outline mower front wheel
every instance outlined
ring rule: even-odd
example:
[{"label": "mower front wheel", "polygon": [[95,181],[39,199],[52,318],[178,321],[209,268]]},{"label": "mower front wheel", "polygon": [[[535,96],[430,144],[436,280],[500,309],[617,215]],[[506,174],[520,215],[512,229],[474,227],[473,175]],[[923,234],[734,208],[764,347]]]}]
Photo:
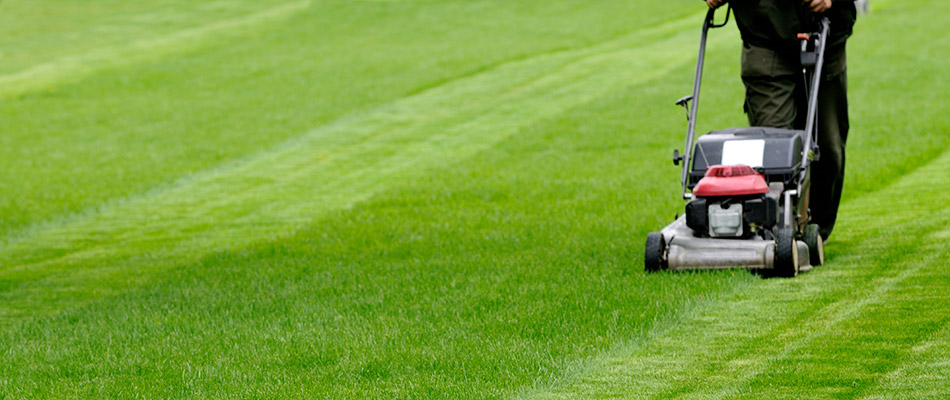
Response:
[{"label": "mower front wheel", "polygon": [[809,250],[810,262],[811,266],[816,266],[823,265],[824,261],[823,240],[820,235],[820,227],[816,224],[808,224],[803,231],[803,238]]},{"label": "mower front wheel", "polygon": [[658,232],[652,232],[648,234],[646,242],[644,259],[645,263],[645,270],[648,272],[653,272],[658,271],[664,268],[665,264],[663,260],[666,245],[665,240],[662,234]]},{"label": "mower front wheel", "polygon": [[775,233],[775,241],[774,266],[769,276],[778,277],[793,277],[797,276],[799,270],[798,249],[794,230],[786,227],[777,229]]}]

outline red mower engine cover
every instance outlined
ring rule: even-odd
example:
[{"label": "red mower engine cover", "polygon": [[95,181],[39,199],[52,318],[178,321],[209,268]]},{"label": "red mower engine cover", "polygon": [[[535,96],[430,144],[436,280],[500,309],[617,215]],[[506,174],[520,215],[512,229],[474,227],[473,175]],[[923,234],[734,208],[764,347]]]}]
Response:
[{"label": "red mower engine cover", "polygon": [[692,190],[693,194],[698,197],[719,197],[744,196],[764,194],[769,192],[769,188],[763,175],[759,174],[751,167],[747,165],[715,165],[708,168],[704,176]]}]

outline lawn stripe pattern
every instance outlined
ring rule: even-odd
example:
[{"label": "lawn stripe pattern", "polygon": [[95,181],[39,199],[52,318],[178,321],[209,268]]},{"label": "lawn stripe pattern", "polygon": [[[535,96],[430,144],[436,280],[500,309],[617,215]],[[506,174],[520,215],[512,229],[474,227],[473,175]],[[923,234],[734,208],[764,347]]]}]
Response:
[{"label": "lawn stripe pattern", "polygon": [[78,81],[85,76],[110,68],[121,67],[156,59],[198,48],[216,36],[226,36],[239,30],[256,29],[256,25],[278,21],[309,6],[311,1],[307,0],[280,4],[257,10],[228,19],[219,19],[201,26],[189,27],[152,37],[117,44],[113,46],[87,49],[41,63],[32,65],[27,68],[0,75],[0,98],[16,96],[33,91],[45,89],[66,83]]},{"label": "lawn stripe pattern", "polygon": [[[852,42],[852,129],[846,202],[824,266],[793,280],[762,280],[743,271],[643,274],[642,238],[683,210],[667,151],[682,144],[682,111],[668,104],[689,89],[703,4],[694,2],[501,2],[154,2],[149,13],[115,0],[88,3],[103,25],[74,21],[78,37],[104,32],[100,42],[36,47],[41,64],[99,48],[90,59],[36,80],[22,96],[11,96],[0,124],[3,159],[22,157],[0,180],[1,192],[20,196],[1,210],[31,209],[0,224],[0,398],[422,398],[947,398],[948,280],[945,264],[950,204],[942,195],[950,168],[945,101],[950,36],[941,34],[948,5],[921,0],[877,1]],[[713,34],[699,128],[742,125],[737,34],[733,26]],[[80,142],[144,158],[155,143],[158,155],[145,169],[175,162],[188,165],[157,175],[136,173],[137,159],[57,147]],[[83,15],[61,4],[38,3],[20,31],[42,39],[47,11]],[[167,155],[195,145],[211,151],[233,137],[262,145],[231,148],[197,162]],[[100,166],[113,169],[106,182],[137,185],[124,191],[99,183],[81,196],[73,179],[97,178]],[[163,46],[151,58],[108,32],[112,28]],[[30,69],[16,53],[1,74]],[[55,157],[109,156],[109,160],[57,163]],[[163,124],[176,111],[186,118]],[[0,38],[5,51],[18,41]],[[153,123],[153,131],[129,128]]]},{"label": "lawn stripe pattern", "polygon": [[[925,108],[908,97],[909,92],[930,99],[948,85],[936,69],[946,68],[946,61],[929,56],[934,49],[948,50],[947,40],[929,40],[927,33],[940,29],[935,25],[920,29],[909,42],[875,40],[876,32],[903,25],[933,5],[925,2],[903,3],[874,2],[881,15],[864,16],[851,46],[862,57],[852,63],[853,125],[849,163],[849,185],[836,233],[828,247],[828,265],[790,282],[767,282],[744,289],[708,308],[694,310],[677,328],[632,342],[626,348],[616,349],[591,362],[592,367],[547,388],[537,389],[515,398],[948,398],[950,389],[940,380],[947,376],[946,345],[950,308],[943,299],[950,283],[945,265],[950,254],[946,245],[950,205],[941,190],[946,187],[950,162],[945,141],[929,144],[948,128],[945,121],[927,116],[946,113],[947,105],[933,97]],[[914,60],[920,69],[881,68],[897,55]],[[893,163],[907,151],[916,152],[923,163]],[[900,151],[896,143],[913,138],[913,144]],[[864,29],[862,24],[872,24],[875,34]]]},{"label": "lawn stripe pattern", "polygon": [[[950,324],[950,307],[941,300],[950,286],[945,264],[950,255],[946,242],[946,227],[950,222],[950,198],[940,195],[950,181],[950,151],[883,190],[845,204],[840,218],[848,223],[831,244],[828,265],[793,280],[774,280],[750,287],[698,311],[670,331],[604,357],[597,368],[556,389],[531,393],[520,398],[772,398],[861,397],[872,395],[882,398],[943,398],[950,394],[948,386],[928,384],[947,374],[946,361],[921,349],[941,350],[946,344],[931,337],[944,337]],[[894,380],[909,370],[920,373],[921,383],[915,375]],[[829,348],[839,352],[837,357],[826,358]],[[933,371],[922,371],[923,366],[935,367]],[[904,199],[896,208],[894,198]]]},{"label": "lawn stripe pattern", "polygon": [[[125,287],[97,288],[97,281],[142,282],[156,266],[201,256],[200,249],[238,247],[287,234],[331,211],[346,208],[385,189],[395,182],[421,176],[425,171],[470,157],[518,131],[522,127],[588,101],[622,85],[641,83],[663,76],[670,68],[690,62],[689,55],[675,50],[695,41],[695,34],[684,27],[694,25],[696,16],[663,24],[644,33],[629,34],[590,48],[551,53],[500,65],[481,73],[449,82],[362,114],[348,117],[309,132],[271,149],[213,170],[185,178],[168,189],[129,200],[95,214],[15,235],[0,250],[1,279],[7,317],[44,310],[39,304],[51,305],[50,298],[77,301],[76,293],[110,293]],[[55,281],[58,292],[37,291],[32,288],[46,286]],[[108,269],[101,266],[110,260]]]}]

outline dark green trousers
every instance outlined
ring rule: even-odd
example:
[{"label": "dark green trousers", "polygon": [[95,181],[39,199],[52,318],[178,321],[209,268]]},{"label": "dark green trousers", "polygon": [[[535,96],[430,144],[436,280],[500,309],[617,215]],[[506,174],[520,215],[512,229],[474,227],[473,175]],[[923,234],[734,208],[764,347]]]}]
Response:
[{"label": "dark green trousers", "polygon": [[[827,239],[833,230],[840,201],[845,169],[845,148],[849,127],[847,94],[846,58],[845,43],[826,49],[824,69],[819,90],[816,127],[818,132],[819,158],[811,167],[810,213],[812,222],[818,224],[823,238]],[[792,129],[804,129],[807,109],[807,101],[798,50],[782,52],[744,44],[742,56],[742,77],[746,90],[745,109],[751,126],[761,126]]]}]

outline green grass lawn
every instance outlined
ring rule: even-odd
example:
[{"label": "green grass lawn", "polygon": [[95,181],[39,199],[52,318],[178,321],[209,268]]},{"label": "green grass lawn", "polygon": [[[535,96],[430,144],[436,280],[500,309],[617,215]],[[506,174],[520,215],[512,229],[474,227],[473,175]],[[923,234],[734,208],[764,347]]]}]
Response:
[{"label": "green grass lawn", "polygon": [[[845,200],[826,266],[792,280],[764,280],[743,272],[643,274],[642,249],[645,233],[662,228],[683,206],[677,195],[678,170],[669,163],[672,148],[682,146],[684,115],[671,102],[689,91],[703,5],[695,1],[646,2],[314,1],[97,2],[81,7],[56,1],[0,3],[0,161],[0,398],[70,397],[485,398],[945,398],[949,395],[950,305],[946,267],[950,205],[940,191],[950,183],[944,73],[950,41],[942,32],[948,5],[920,0],[874,1],[874,13],[861,19],[849,48],[852,121]],[[732,27],[714,32],[709,56],[700,130],[742,124],[737,32]]]}]

